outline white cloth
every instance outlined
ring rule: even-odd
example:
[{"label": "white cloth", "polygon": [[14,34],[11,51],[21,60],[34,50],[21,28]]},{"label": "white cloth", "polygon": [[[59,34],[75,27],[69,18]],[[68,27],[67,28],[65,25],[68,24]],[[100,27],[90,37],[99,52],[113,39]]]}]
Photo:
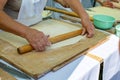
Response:
[{"label": "white cloth", "polygon": [[67,79],[69,80],[98,80],[99,76],[100,63],[97,61],[87,56],[84,56],[83,60],[78,64],[77,68],[73,71],[72,75]]},{"label": "white cloth", "polygon": [[90,53],[97,56],[102,57],[104,59],[103,72],[103,80],[109,80],[119,71],[120,67],[120,61],[119,50],[118,46],[119,38],[114,35],[111,35],[108,41],[101,45],[97,47],[89,52]]},{"label": "white cloth", "polygon": [[36,23],[37,23],[42,20],[42,14],[41,14],[46,4],[47,0],[22,0],[21,9],[20,7],[20,12],[19,12],[17,21],[25,25],[30,26],[28,25],[32,25]]}]

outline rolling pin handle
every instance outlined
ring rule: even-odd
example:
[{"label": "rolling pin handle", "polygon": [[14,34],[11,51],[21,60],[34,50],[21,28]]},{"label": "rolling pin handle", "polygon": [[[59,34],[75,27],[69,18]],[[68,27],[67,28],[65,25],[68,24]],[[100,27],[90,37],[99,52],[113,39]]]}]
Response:
[{"label": "rolling pin handle", "polygon": [[[68,39],[79,35],[82,33],[82,29],[78,30],[66,33],[60,35],[50,38],[49,39],[52,44],[55,43]],[[17,49],[18,53],[21,54],[25,54],[23,53],[29,52],[33,50],[33,47],[29,44],[22,46]]]},{"label": "rolling pin handle", "polygon": [[22,46],[18,48],[17,49],[17,50],[19,54],[23,54],[29,52],[33,50],[33,47],[29,44]]}]

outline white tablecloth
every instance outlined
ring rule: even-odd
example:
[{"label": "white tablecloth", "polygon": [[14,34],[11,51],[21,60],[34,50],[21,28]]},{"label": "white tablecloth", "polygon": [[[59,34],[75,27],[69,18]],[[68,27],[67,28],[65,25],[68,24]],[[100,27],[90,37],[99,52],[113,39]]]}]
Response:
[{"label": "white tablecloth", "polygon": [[99,75],[100,63],[99,62],[87,56],[84,56],[83,60],[82,61],[81,60],[79,64],[72,74],[68,79],[69,80],[98,80],[98,75],[99,77],[98,73]]},{"label": "white tablecloth", "polygon": [[94,54],[92,55],[96,55],[103,58],[104,59],[104,63],[103,68],[104,66],[103,71],[103,80],[109,80],[119,71],[120,67],[120,61],[119,50],[118,46],[119,38],[114,35],[111,35],[108,41],[101,45],[97,47],[93,50],[92,50],[88,53]]},{"label": "white tablecloth", "polygon": [[[85,55],[86,56],[83,56],[69,64],[62,68],[56,72],[51,72],[47,74],[38,80],[98,80],[99,76],[100,64],[101,63],[96,60],[90,57]],[[120,59],[118,49],[118,44],[119,38],[114,35],[111,35],[109,39],[109,40],[92,50],[87,53],[95,55],[104,59],[103,72],[103,80],[109,80],[119,71],[120,67],[119,63]]]},{"label": "white tablecloth", "polygon": [[[85,55],[86,56],[82,56],[69,64],[55,72],[50,72],[45,75],[42,77],[37,80],[98,80],[100,67],[100,62],[99,62],[96,60],[90,57]],[[103,72],[103,80],[109,80],[118,72],[120,68],[120,64],[119,64],[120,59],[118,49],[118,44],[119,38],[114,35],[111,35],[108,41],[99,46],[94,49],[90,51],[89,50],[89,54],[95,55],[99,57],[102,57],[104,59]],[[18,74],[17,76],[13,74],[17,79],[18,80],[30,80]],[[12,68],[14,68],[13,66]]]},{"label": "white tablecloth", "polygon": [[[119,54],[118,45],[119,38],[114,35],[111,35],[108,41],[104,43],[92,50],[87,53],[98,56],[102,58],[103,58],[104,62],[103,67],[103,80],[110,80],[120,69],[120,58]],[[93,61],[86,59],[88,60],[84,60],[81,64],[81,61],[80,63],[73,73],[68,80],[98,80],[98,78],[97,78],[99,74],[98,71],[99,70],[98,67],[97,62],[94,61],[94,63],[92,63]],[[84,74],[79,75],[78,73],[81,73],[82,70],[82,74],[84,71]],[[92,66],[89,65],[92,64]],[[86,69],[89,68],[88,70]],[[87,65],[88,63],[88,67]]]},{"label": "white tablecloth", "polygon": [[[98,80],[99,73],[100,67],[100,62],[99,62],[96,60],[90,57],[85,55],[86,56],[83,56],[77,59],[64,67],[59,70],[55,72],[50,72],[48,73],[44,76],[38,79],[41,80]],[[95,55],[104,59],[103,72],[103,80],[110,80],[120,69],[120,59],[118,47],[119,38],[114,35],[111,35],[108,41],[107,41],[99,46],[88,52],[90,54]],[[17,75],[16,77],[16,75],[14,76],[18,79],[16,80],[28,80],[20,77],[22,76]]]}]

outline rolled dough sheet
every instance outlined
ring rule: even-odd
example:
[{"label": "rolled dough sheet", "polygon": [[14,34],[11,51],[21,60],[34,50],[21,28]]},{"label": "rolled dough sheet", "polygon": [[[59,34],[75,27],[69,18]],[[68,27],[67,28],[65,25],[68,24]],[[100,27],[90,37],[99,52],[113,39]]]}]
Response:
[{"label": "rolled dough sheet", "polygon": [[89,15],[92,16],[97,14],[101,14],[108,15],[113,17],[117,20],[120,20],[120,9],[116,9],[112,8],[114,9],[111,8],[98,6],[98,7],[89,8],[93,11],[88,11],[86,10]]},{"label": "rolled dough sheet", "polygon": [[[35,25],[31,26],[31,28],[38,29],[36,30],[43,31],[46,35],[50,35],[50,37],[52,37],[62,34],[73,31],[80,29],[81,29],[81,25],[80,24],[75,26],[76,25],[74,25],[71,23],[69,23],[61,21],[51,19],[49,20],[43,21]],[[2,31],[1,33],[0,31],[0,39],[4,40],[8,42],[16,47],[18,47],[22,46],[26,44],[28,44],[28,42],[24,39],[20,37],[10,33]],[[73,38],[66,40],[60,42],[55,44],[51,45],[52,46],[47,49],[52,49],[58,47],[64,46],[70,44],[72,44],[78,42],[81,38],[85,38],[84,37],[80,35],[81,36],[77,36]]]},{"label": "rolled dough sheet", "polygon": [[18,80],[16,79],[11,75],[0,68],[0,79],[3,80]]}]

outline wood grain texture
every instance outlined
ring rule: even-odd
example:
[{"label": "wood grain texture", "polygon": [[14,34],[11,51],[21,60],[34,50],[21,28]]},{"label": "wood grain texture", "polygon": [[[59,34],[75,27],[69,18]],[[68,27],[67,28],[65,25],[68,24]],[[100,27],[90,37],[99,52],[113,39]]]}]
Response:
[{"label": "wood grain texture", "polygon": [[[106,33],[96,30],[95,32],[95,36],[93,38],[89,38],[83,37],[85,38],[80,39],[80,41],[76,42],[73,44],[68,44],[61,47],[57,47],[52,49],[52,48],[47,50],[43,52],[37,52],[33,51],[23,55],[18,54],[17,49],[17,47],[10,43],[6,40],[6,41],[2,39],[0,39],[0,54],[1,58],[18,68],[29,75],[35,78],[41,77],[42,76],[46,74],[47,72],[51,71],[59,66],[62,65],[71,59],[72,59],[78,55],[83,55],[82,52],[87,49],[95,45],[101,40],[105,38],[110,34]],[[56,21],[54,22],[53,20],[54,24]],[[68,27],[70,27],[69,25]]]},{"label": "wood grain texture", "polygon": [[18,80],[16,79],[11,75],[0,68],[0,76],[1,80]]},{"label": "wood grain texture", "polygon": [[0,49],[1,53],[0,54],[4,60],[7,60],[5,61],[9,62],[23,71],[28,74],[32,76],[33,77],[37,77],[41,76],[50,71],[51,71],[51,69],[60,64],[61,64],[71,58],[79,54],[81,54],[82,51],[88,48],[89,48],[94,45],[97,44],[98,41],[106,37],[107,35],[100,32],[98,32],[95,34],[97,35],[93,37],[95,38],[88,38],[80,40],[82,41],[77,42],[77,43],[62,47],[51,50],[49,50],[42,52],[37,52],[33,51],[23,55],[19,55],[17,52],[16,47],[15,47],[11,45],[7,42],[2,40],[0,40]]}]

